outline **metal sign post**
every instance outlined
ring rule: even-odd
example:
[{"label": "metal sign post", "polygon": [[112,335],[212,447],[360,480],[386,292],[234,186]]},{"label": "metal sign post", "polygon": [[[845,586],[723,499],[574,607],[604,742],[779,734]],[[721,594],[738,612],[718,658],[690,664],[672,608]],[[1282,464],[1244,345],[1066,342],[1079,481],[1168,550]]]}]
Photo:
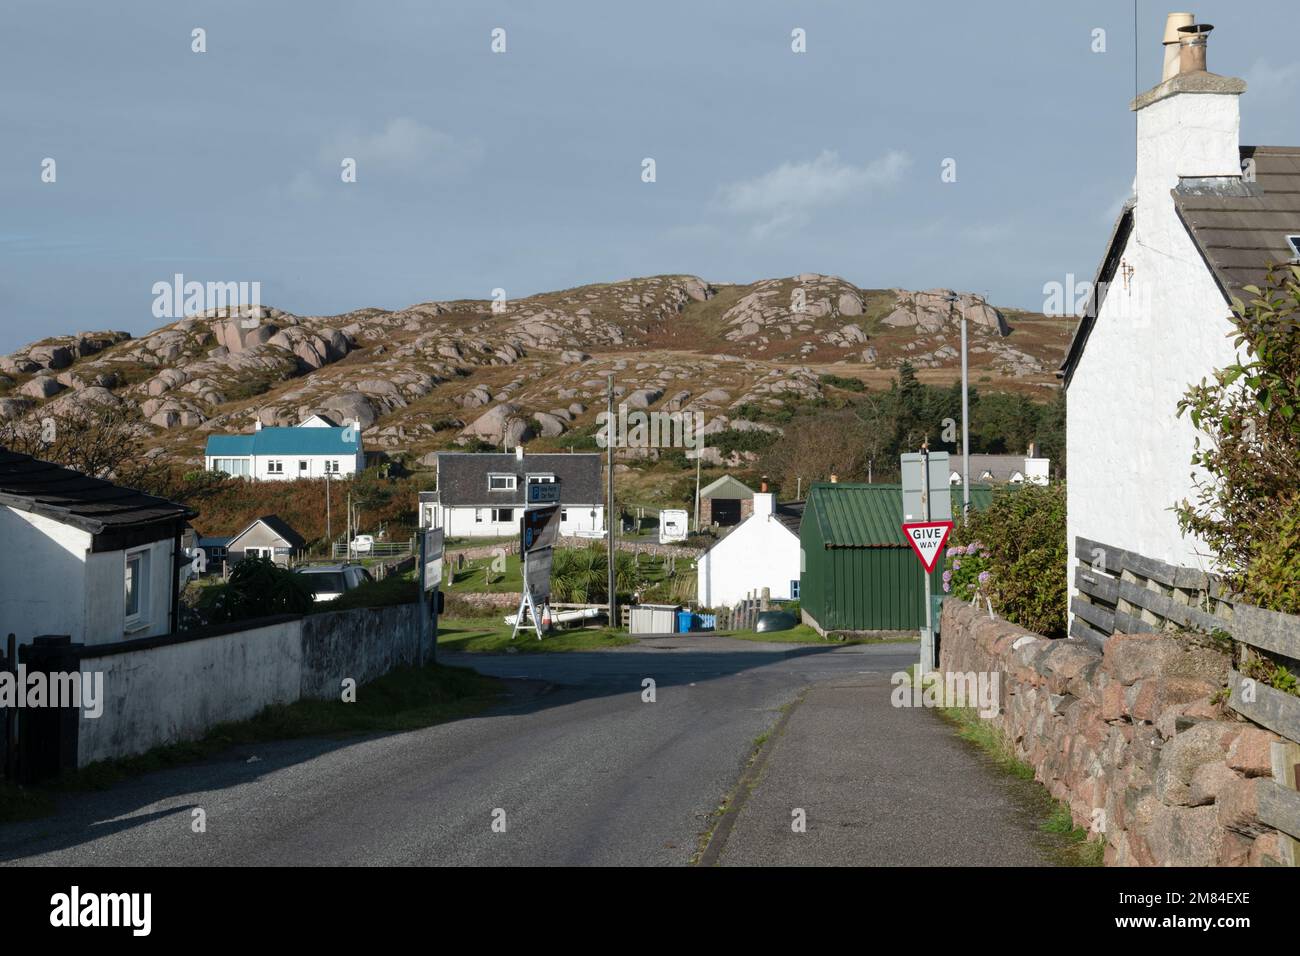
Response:
[{"label": "metal sign post", "polygon": [[936,665],[931,576],[934,560],[928,566],[920,547],[923,543],[913,538],[908,530],[908,526],[930,527],[936,524],[951,524],[952,515],[951,488],[949,481],[949,456],[947,452],[930,453],[927,440],[920,452],[901,455],[900,463],[903,489],[903,516],[904,530],[922,562],[924,579],[925,625],[921,630],[921,643],[919,665],[921,676],[933,671]]},{"label": "metal sign post", "polygon": [[444,534],[441,528],[425,530],[420,536],[417,576],[419,584],[420,634],[423,664],[423,648],[427,645],[429,649],[429,662],[436,662],[436,655],[438,591],[441,585]]}]

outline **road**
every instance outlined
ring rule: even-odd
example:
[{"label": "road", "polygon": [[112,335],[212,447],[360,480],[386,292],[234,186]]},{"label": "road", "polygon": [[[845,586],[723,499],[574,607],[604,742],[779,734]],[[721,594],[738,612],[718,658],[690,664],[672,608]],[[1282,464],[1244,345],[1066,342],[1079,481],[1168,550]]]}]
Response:
[{"label": "road", "polygon": [[[669,865],[690,863],[721,799],[734,789],[759,737],[775,724],[783,708],[809,686],[871,680],[882,690],[872,705],[889,709],[887,676],[915,660],[915,644],[794,647],[705,637],[643,640],[633,647],[589,653],[448,656],[446,660],[511,680],[515,698],[485,715],[406,733],[337,740],[305,740],[235,748],[222,758],[137,777],[104,791],[63,796],[56,817],[0,827],[0,863],[74,865]],[[655,701],[643,701],[645,678],[655,680]],[[194,832],[195,809],[203,810],[205,832]],[[933,715],[917,712],[909,717],[939,723]]]}]

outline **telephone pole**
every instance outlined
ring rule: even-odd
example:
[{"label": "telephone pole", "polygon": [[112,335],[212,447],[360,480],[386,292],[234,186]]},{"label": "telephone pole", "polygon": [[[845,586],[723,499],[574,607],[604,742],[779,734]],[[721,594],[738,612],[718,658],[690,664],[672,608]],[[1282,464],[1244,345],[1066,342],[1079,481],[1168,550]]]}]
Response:
[{"label": "telephone pole", "polygon": [[617,629],[615,579],[616,581],[615,540],[614,447],[616,439],[616,421],[614,415],[614,376],[612,372],[608,374],[607,397],[606,447],[607,455],[607,503],[606,507],[608,576],[607,581],[608,616],[609,628]]}]

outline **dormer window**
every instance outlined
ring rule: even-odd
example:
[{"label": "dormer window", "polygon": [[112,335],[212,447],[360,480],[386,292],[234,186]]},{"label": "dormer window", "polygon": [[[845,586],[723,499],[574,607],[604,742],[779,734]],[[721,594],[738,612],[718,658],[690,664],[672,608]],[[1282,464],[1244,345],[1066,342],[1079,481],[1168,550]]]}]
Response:
[{"label": "dormer window", "polygon": [[557,482],[555,474],[529,474],[527,477],[527,483],[531,485],[534,484],[548,484]]},{"label": "dormer window", "polygon": [[517,486],[517,479],[515,475],[511,474],[489,474],[488,479],[489,483],[488,487],[489,491],[514,491]]}]

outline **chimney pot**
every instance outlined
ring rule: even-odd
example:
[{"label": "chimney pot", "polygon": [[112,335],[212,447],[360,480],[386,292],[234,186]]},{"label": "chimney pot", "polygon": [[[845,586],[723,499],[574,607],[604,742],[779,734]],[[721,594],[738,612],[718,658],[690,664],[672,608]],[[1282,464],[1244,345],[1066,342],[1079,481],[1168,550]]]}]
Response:
[{"label": "chimney pot", "polygon": [[1180,72],[1180,45],[1181,37],[1179,31],[1183,26],[1192,26],[1195,22],[1195,14],[1186,12],[1168,13],[1163,40],[1165,52],[1161,81],[1167,80]]},{"label": "chimney pot", "polygon": [[1207,55],[1208,34],[1215,28],[1209,24],[1194,24],[1179,27],[1180,38],[1179,43],[1179,75],[1195,72],[1205,72],[1207,68]]}]

